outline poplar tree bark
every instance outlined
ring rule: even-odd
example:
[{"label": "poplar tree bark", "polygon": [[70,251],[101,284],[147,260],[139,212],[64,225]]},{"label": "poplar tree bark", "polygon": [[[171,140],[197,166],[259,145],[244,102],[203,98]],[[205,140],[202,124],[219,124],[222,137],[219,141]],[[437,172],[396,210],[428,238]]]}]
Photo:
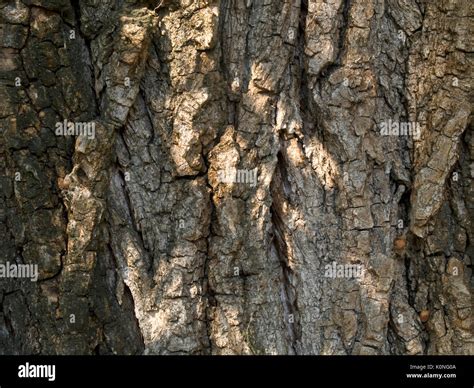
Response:
[{"label": "poplar tree bark", "polygon": [[[473,321],[473,181],[474,145],[472,131],[473,5],[467,0],[0,0],[0,235],[0,263],[38,264],[39,280],[0,278],[0,354],[378,354],[474,354]],[[94,124],[95,135],[59,136],[55,130],[63,122]],[[332,275],[328,271],[353,265],[362,268],[361,277]],[[222,181],[221,172],[237,171],[237,181]],[[396,129],[409,128],[411,133],[396,133]],[[385,125],[391,130],[385,136],[380,129]]]}]

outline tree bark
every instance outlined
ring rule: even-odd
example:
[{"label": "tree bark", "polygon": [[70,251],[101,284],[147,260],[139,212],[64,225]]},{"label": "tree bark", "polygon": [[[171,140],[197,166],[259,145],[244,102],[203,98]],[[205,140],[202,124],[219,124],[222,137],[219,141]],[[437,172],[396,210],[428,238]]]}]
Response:
[{"label": "tree bark", "polygon": [[[0,354],[474,354],[473,321],[473,173],[474,153],[472,129],[472,6],[470,0],[126,0],[1,0],[0,5],[0,166],[1,172],[0,263],[37,264],[39,280],[0,277]],[[95,132],[63,136],[55,130],[64,122],[91,124]]]}]

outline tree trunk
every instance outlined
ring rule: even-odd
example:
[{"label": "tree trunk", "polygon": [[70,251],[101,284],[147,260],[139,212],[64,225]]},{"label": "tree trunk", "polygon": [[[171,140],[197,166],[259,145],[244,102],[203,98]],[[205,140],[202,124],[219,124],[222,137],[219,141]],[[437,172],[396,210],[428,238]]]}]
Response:
[{"label": "tree trunk", "polygon": [[38,265],[38,280],[5,275],[0,280],[0,354],[474,354],[473,321],[473,144],[471,107],[472,89],[472,6],[470,0],[154,0],[0,0],[1,235],[0,264]]}]

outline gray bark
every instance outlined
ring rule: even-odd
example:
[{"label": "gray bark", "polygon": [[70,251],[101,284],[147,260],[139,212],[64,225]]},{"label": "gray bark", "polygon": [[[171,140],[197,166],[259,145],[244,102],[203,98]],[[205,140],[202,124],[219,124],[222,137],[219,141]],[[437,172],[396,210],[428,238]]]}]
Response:
[{"label": "gray bark", "polygon": [[[474,354],[472,257],[473,227],[472,42],[472,6],[470,0],[155,0],[1,0],[0,5],[0,166],[1,172],[0,263],[38,264],[39,280],[0,278],[0,354]],[[54,128],[63,121],[94,124],[95,136],[57,136]],[[382,135],[383,123],[408,123],[420,133]],[[361,277],[327,273],[332,267],[362,268]],[[221,178],[234,169],[233,182]]]}]

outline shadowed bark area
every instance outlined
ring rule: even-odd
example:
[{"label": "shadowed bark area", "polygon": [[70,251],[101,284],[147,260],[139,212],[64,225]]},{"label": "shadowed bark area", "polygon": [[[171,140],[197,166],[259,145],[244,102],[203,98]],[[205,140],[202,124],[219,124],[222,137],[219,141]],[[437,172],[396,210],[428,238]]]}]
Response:
[{"label": "shadowed bark area", "polygon": [[[0,354],[474,354],[473,321],[473,223],[472,46],[473,8],[470,0],[155,0],[0,0],[0,184]],[[38,280],[12,276],[2,267],[37,265]]]}]

